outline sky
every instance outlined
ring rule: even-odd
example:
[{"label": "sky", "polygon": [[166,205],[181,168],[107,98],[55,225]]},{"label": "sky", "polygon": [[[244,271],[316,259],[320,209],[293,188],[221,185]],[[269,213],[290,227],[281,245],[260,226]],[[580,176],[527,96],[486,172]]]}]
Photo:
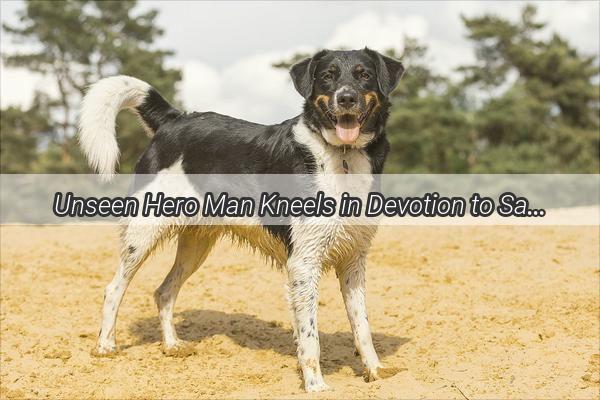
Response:
[{"label": "sky", "polygon": [[[140,1],[139,11],[155,8],[160,12],[156,23],[166,31],[157,43],[159,47],[175,51],[175,55],[168,60],[169,65],[182,68],[183,78],[178,87],[179,99],[188,111],[214,111],[262,123],[276,123],[301,113],[302,98],[295,91],[286,71],[272,68],[272,63],[285,59],[299,51],[312,52],[321,48],[360,48],[367,46],[380,50],[392,48],[402,51],[404,35],[418,38],[429,46],[429,61],[434,70],[450,74],[457,66],[471,63],[475,58],[460,17],[493,13],[515,20],[525,2],[490,1],[368,2],[239,2]],[[584,53],[600,55],[600,1],[547,1],[537,3],[539,19],[548,23],[545,35],[555,30]],[[2,64],[0,68],[0,106],[29,105],[35,89],[56,93],[54,81],[20,69],[7,68]],[[16,12],[24,7],[22,1],[1,1],[0,6],[0,21],[11,23],[18,22]],[[11,53],[20,49],[5,33],[0,38],[0,51]]]}]

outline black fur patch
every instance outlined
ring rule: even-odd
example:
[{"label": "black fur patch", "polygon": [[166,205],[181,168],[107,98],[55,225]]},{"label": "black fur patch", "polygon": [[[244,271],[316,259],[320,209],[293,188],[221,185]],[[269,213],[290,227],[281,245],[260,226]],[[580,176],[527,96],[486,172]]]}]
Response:
[{"label": "black fur patch", "polygon": [[[144,101],[137,109],[145,124],[155,132],[151,143],[136,165],[136,174],[155,174],[168,167],[181,157],[183,171],[187,174],[315,174],[318,170],[315,159],[308,148],[294,140],[293,128],[302,117],[310,129],[317,134],[330,123],[315,106],[311,97],[305,101],[303,115],[272,125],[262,125],[211,112],[185,114],[174,108],[155,89],[150,89]],[[389,146],[384,129],[388,115],[389,103],[385,95],[379,91],[379,106],[366,123],[369,130],[376,134],[372,142],[365,149],[371,160],[371,169],[374,174],[382,173]],[[265,229],[284,243],[292,251],[290,225],[264,225]],[[350,52],[333,52],[334,56],[350,63],[356,58],[365,64],[373,59],[372,53],[363,50]],[[322,52],[308,73],[318,73],[322,67],[321,62],[333,62],[328,52]],[[305,93],[316,95],[318,90]]]},{"label": "black fur patch", "polygon": [[176,118],[181,115],[180,111],[173,107],[153,88],[150,88],[142,104],[136,108],[137,111],[144,122],[154,133],[157,129],[168,121]]}]

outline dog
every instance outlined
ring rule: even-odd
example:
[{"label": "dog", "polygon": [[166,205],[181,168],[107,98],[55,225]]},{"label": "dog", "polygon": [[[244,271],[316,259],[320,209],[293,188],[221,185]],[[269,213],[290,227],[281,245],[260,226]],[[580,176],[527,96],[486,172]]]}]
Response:
[{"label": "dog", "polygon": [[[150,85],[133,77],[119,76],[105,78],[92,85],[83,100],[78,133],[80,145],[90,164],[103,177],[109,179],[114,175],[119,156],[114,119],[121,109],[130,109],[138,116],[151,141],[135,166],[135,174],[160,174],[165,171],[187,174],[306,174],[313,176],[317,185],[326,186],[328,181],[319,177],[354,174],[371,177],[381,173],[390,147],[384,131],[390,107],[389,95],[397,85],[404,71],[403,63],[366,48],[361,50],[343,51],[322,50],[290,67],[290,74],[295,88],[304,99],[303,113],[279,124],[265,126],[211,112],[184,113],[171,105]],[[99,338],[94,354],[100,356],[112,355],[116,350],[115,326],[118,309],[128,285],[145,259],[165,237],[177,238],[177,253],[174,265],[155,293],[163,339],[163,350],[168,356],[186,353],[188,345],[178,338],[173,322],[173,309],[180,287],[200,266],[219,237],[229,235],[259,250],[287,273],[287,292],[298,359],[306,392],[327,390],[319,364],[320,351],[317,318],[319,277],[326,267],[335,268],[357,349],[363,363],[367,382],[382,378],[390,372],[380,362],[373,346],[365,303],[365,261],[376,227],[355,225],[347,226],[334,221],[325,225],[309,226],[292,222],[288,225],[241,226],[215,225],[190,225],[168,226],[125,221],[122,232],[120,264],[114,278],[106,287]]]}]

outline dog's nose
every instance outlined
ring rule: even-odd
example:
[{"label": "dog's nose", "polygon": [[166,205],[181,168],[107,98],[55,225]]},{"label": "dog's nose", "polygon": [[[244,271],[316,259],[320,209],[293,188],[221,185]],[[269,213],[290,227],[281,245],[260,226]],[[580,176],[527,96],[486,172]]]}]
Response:
[{"label": "dog's nose", "polygon": [[357,101],[357,95],[355,92],[351,91],[343,91],[337,95],[337,102],[340,107],[344,108],[349,109],[355,106]]}]

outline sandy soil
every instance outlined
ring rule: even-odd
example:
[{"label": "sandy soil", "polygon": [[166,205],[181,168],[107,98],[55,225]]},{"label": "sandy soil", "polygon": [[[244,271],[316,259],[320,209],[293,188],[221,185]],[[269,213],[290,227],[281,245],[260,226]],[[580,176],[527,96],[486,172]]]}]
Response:
[{"label": "sandy soil", "polygon": [[371,253],[368,274],[368,306],[376,346],[385,364],[403,369],[399,374],[381,381],[364,383],[359,359],[353,355],[352,339],[334,274],[328,274],[322,281],[319,321],[324,376],[334,391],[309,396],[301,390],[287,310],[283,297],[283,275],[267,267],[260,257],[222,242],[184,287],[176,308],[177,329],[183,338],[195,342],[198,353],[185,359],[164,357],[159,346],[160,333],[152,293],[172,265],[173,246],[166,247],[147,262],[130,287],[120,312],[117,336],[121,353],[109,360],[90,357],[99,326],[103,287],[109,282],[117,263],[117,229],[113,227],[3,227],[1,231],[1,397],[106,398],[309,398],[600,398],[600,306],[599,233],[597,227],[424,227],[382,228]]}]

